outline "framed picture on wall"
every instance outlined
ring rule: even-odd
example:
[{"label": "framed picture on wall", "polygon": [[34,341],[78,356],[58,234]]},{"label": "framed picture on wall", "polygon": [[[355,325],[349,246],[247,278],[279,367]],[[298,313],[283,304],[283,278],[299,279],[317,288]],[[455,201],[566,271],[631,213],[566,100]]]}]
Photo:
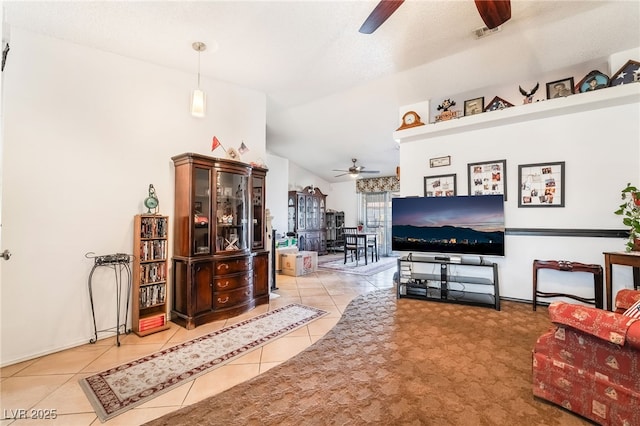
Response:
[{"label": "framed picture on wall", "polygon": [[447,174],[449,175],[426,176],[424,178],[424,197],[434,197],[453,196],[457,195],[456,184],[456,174]]},{"label": "framed picture on wall", "polygon": [[518,207],[564,207],[565,203],[565,162],[547,162],[549,163],[526,164],[517,166],[519,174],[518,179],[519,194]]},{"label": "framed picture on wall", "polygon": [[468,163],[468,194],[474,196],[503,194],[505,202],[507,199],[507,192],[506,159],[473,163]]}]

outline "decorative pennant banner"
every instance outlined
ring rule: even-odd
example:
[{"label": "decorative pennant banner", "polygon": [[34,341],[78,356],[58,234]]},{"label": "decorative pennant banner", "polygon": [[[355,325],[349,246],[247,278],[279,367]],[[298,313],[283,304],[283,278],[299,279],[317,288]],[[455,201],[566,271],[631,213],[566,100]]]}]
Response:
[{"label": "decorative pennant banner", "polygon": [[211,151],[213,151],[220,146],[222,145],[216,136],[213,136]]},{"label": "decorative pennant banner", "polygon": [[239,148],[238,147],[238,152],[242,155],[249,151],[249,148],[242,142]]}]

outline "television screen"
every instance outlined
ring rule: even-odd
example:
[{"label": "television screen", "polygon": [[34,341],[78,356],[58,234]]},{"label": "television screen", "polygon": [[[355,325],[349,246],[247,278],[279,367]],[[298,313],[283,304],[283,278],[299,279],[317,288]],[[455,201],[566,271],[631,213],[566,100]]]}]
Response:
[{"label": "television screen", "polygon": [[421,252],[504,256],[504,237],[505,233],[504,216],[504,203],[502,195],[485,195],[479,196],[425,197],[392,198],[392,250],[398,251]]}]

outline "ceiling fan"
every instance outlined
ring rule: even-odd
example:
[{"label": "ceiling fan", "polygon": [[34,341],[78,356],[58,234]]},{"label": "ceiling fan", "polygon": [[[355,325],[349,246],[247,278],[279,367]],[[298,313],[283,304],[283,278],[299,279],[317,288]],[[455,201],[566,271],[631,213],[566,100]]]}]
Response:
[{"label": "ceiling fan", "polygon": [[[486,26],[490,29],[500,26],[511,18],[511,9],[510,0],[475,0],[476,7]],[[387,20],[398,8],[405,0],[381,0],[362,25],[359,32],[365,34],[371,34]]]},{"label": "ceiling fan", "polygon": [[334,169],[333,171],[336,172],[344,172],[334,177],[338,177],[343,176],[348,174],[352,176],[352,177],[356,177],[360,174],[369,173],[379,173],[379,171],[368,171],[362,170],[366,167],[362,166],[358,166],[356,165],[357,159],[353,158],[352,158],[351,162],[352,160],[353,165],[347,170]]}]

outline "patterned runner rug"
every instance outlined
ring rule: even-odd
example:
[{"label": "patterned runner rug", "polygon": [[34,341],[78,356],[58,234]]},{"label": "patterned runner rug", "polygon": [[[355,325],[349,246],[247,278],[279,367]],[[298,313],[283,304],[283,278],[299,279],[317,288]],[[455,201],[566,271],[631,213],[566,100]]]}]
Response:
[{"label": "patterned runner rug", "polygon": [[337,259],[331,260],[327,259],[324,263],[319,261],[318,269],[337,271],[345,273],[368,276],[375,274],[393,267],[397,267],[397,257],[380,257],[377,262],[370,262],[370,258],[366,266],[362,257],[358,263],[350,260],[350,256],[347,257],[347,264],[344,263],[344,254],[340,254]]},{"label": "patterned runner rug", "polygon": [[327,314],[327,312],[319,309],[297,304],[288,305],[178,345],[82,379],[79,382],[101,421],[103,422],[199,376],[225,364],[242,355],[266,344]]}]

